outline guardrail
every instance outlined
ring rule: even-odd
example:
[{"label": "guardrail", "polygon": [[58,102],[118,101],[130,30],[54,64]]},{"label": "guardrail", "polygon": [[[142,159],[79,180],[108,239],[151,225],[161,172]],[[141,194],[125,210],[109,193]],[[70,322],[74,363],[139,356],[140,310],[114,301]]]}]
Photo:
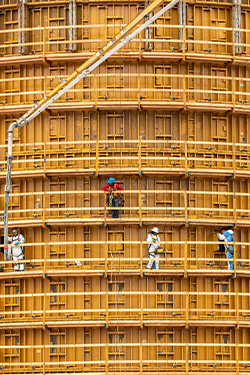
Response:
[{"label": "guardrail", "polygon": [[[90,74],[87,81],[81,81],[74,86],[67,94],[62,95],[54,105],[59,106],[63,103],[68,106],[73,106],[72,111],[78,105],[86,106],[92,108],[98,105],[104,107],[115,101],[119,105],[130,102],[143,108],[147,106],[162,105],[162,101],[169,103],[174,103],[174,107],[191,105],[197,107],[217,105],[218,109],[220,105],[223,111],[241,110],[248,109],[250,102],[250,78],[243,77],[227,76],[206,75],[188,74],[165,74],[162,68],[159,72],[156,68],[153,73],[140,72],[136,73],[129,73],[109,71],[107,65],[107,72],[96,75]],[[2,94],[0,92],[0,108],[4,111],[5,107],[9,105],[33,105],[40,97],[40,95],[46,95],[51,89],[51,80],[56,79],[58,84],[60,79],[64,79],[67,75],[53,76],[45,76],[22,77],[1,79],[3,86]],[[37,82],[37,89],[28,89],[28,84],[31,79]],[[11,92],[9,89],[9,83],[11,80],[12,86]]]},{"label": "guardrail", "polygon": [[[51,326],[57,323],[61,326],[76,322],[80,325],[86,323],[92,326],[110,326],[123,322],[130,326],[133,321],[134,325],[142,327],[146,325],[152,326],[156,324],[171,325],[172,321],[179,322],[179,326],[199,325],[202,323],[211,327],[215,324],[222,326],[238,327],[242,325],[250,326],[250,307],[245,305],[249,295],[248,293],[235,292],[195,291],[197,292],[172,290],[167,292],[160,289],[151,292],[145,291],[120,290],[115,292],[111,291],[70,291],[58,292],[59,288],[55,283],[56,292],[4,294],[0,296],[0,326],[17,323],[21,324],[25,323]],[[88,306],[82,307],[85,301]],[[14,309],[9,309],[9,306],[14,306]]]},{"label": "guardrail", "polygon": [[[13,273],[13,264],[20,263],[25,263],[25,272],[14,273],[19,277],[31,273],[38,276],[49,275],[56,273],[66,276],[82,274],[105,276],[120,273],[124,275],[135,274],[142,276],[152,271],[146,270],[146,265],[149,259],[147,253],[148,242],[144,241],[82,241],[27,243],[25,245],[25,261],[0,261],[0,266],[4,266],[4,272],[0,274],[4,279],[8,273]],[[228,261],[223,253],[218,252],[218,241],[161,241],[161,246],[165,249],[165,253],[160,256],[159,263],[159,271],[152,270],[153,273],[162,273],[185,276],[204,273],[213,275],[222,274],[226,274],[235,277],[240,274],[246,274],[250,273],[249,242],[235,242],[234,247],[235,251],[234,270],[228,271]],[[78,255],[87,250],[88,254],[84,257]]]},{"label": "guardrail", "polygon": [[[229,176],[249,174],[250,168],[250,144],[242,143],[203,141],[165,140],[124,140],[74,141],[69,140],[60,142],[42,142],[13,144],[13,151],[14,159],[12,163],[13,173],[39,174],[54,174],[62,172],[66,174],[72,171],[98,175],[100,173],[106,173],[124,170],[128,172],[149,173],[156,170],[182,174],[195,173],[203,176],[204,173],[225,174]],[[0,162],[0,175],[6,175],[7,164],[4,159],[7,151],[7,145],[0,145],[0,151],[2,158]]]},{"label": "guardrail", "polygon": [[[157,52],[163,51],[173,54],[180,53],[185,60],[186,55],[190,53],[197,54],[201,53],[209,55],[215,54],[233,58],[235,58],[236,51],[249,56],[250,48],[250,33],[249,29],[235,29],[232,27],[223,27],[184,25],[165,25],[156,23],[156,24],[149,26],[153,35],[152,39],[145,38],[144,33],[140,33],[138,38],[132,40],[130,44],[121,50],[125,52],[135,51],[140,53],[147,52],[147,44],[150,43],[150,51]],[[76,40],[71,41],[68,35],[73,26],[58,26],[36,27],[19,29],[5,30],[0,30],[0,52],[5,56],[10,56],[19,54],[19,47],[24,47],[28,54],[39,55],[46,56],[46,55],[62,53],[72,53],[72,43],[74,43],[74,52],[92,53],[97,52],[105,42],[107,43],[110,39],[109,35],[114,33],[114,29],[118,26],[113,24],[88,24],[84,25],[74,25],[73,29],[76,30]],[[27,43],[19,43],[19,34],[26,35]],[[235,33],[241,33],[241,43],[235,42]],[[95,30],[102,30],[99,34],[92,35]],[[120,26],[121,29],[125,24]]]},{"label": "guardrail", "polygon": [[[69,371],[86,372],[94,372],[98,371],[98,374],[108,374],[115,370],[119,374],[125,371],[135,371],[139,374],[146,370],[150,374],[156,371],[161,373],[168,371],[187,374],[188,371],[198,371],[203,375],[210,372],[216,375],[226,371],[230,372],[233,367],[237,373],[242,372],[247,372],[250,365],[248,358],[249,343],[219,343],[215,342],[211,343],[203,342],[190,343],[174,342],[162,342],[154,343],[143,341],[143,343],[135,342],[127,342],[124,337],[121,342],[113,343],[104,343],[100,342],[96,343],[81,344],[75,343],[71,340],[61,344],[11,345],[1,345],[0,349],[8,355],[11,351],[15,354],[17,360],[9,362],[1,362],[0,365],[5,371],[10,370],[14,372],[19,370],[25,373],[34,373],[34,370],[42,372],[49,371],[59,371],[64,373]],[[68,359],[68,350],[75,352],[75,359]],[[31,350],[33,355],[32,360],[26,359]],[[87,358],[89,353],[93,354],[94,359]],[[21,360],[22,356],[21,353],[25,359]],[[196,353],[197,358],[193,358]],[[119,335],[123,337],[126,335]]]},{"label": "guardrail", "polygon": [[[142,225],[153,222],[158,223],[185,224],[190,225],[198,223],[217,226],[235,224],[240,226],[249,225],[250,217],[250,211],[246,206],[242,204],[242,199],[250,197],[250,193],[226,191],[216,192],[212,191],[180,190],[127,190],[119,191],[120,196],[124,198],[124,206],[116,208],[107,206],[106,202],[107,192],[96,190],[80,190],[24,192],[12,194],[11,199],[18,197],[18,208],[9,210],[10,225],[21,225],[22,222],[28,224],[29,220],[32,225],[41,224],[51,225],[72,223],[88,221],[88,225],[106,225],[111,220],[116,223],[123,222],[138,223]],[[120,219],[112,218],[111,211],[118,211]],[[0,223],[3,219],[4,211],[0,209]],[[5,194],[0,194],[0,199],[3,200]],[[195,207],[193,203],[195,198]],[[221,197],[223,200],[220,204]]]}]

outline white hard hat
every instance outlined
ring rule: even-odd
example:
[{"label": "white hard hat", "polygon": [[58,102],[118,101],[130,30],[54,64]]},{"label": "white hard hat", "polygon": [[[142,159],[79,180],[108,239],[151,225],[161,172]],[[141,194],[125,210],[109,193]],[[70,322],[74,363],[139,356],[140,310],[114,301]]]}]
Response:
[{"label": "white hard hat", "polygon": [[159,232],[159,231],[158,227],[155,227],[150,231],[158,234]]}]

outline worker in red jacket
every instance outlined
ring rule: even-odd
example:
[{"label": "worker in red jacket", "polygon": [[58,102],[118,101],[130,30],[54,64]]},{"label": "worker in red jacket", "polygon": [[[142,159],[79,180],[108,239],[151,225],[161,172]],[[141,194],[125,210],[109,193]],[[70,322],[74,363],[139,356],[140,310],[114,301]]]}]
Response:
[{"label": "worker in red jacket", "polygon": [[[122,186],[121,186],[114,181],[116,180],[112,177],[108,179],[108,184],[103,187],[102,190],[105,191],[109,192],[108,197],[108,201],[109,207],[119,207],[119,195],[117,191],[122,190],[123,190]],[[112,210],[112,218],[119,218],[119,210]]]}]

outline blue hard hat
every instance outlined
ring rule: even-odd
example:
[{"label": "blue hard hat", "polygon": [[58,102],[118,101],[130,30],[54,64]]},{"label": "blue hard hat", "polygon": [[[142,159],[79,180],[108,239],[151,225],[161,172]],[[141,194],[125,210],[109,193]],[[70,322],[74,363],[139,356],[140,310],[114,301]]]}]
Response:
[{"label": "blue hard hat", "polygon": [[109,177],[108,184],[114,184],[115,182],[115,180],[112,176],[110,179]]}]

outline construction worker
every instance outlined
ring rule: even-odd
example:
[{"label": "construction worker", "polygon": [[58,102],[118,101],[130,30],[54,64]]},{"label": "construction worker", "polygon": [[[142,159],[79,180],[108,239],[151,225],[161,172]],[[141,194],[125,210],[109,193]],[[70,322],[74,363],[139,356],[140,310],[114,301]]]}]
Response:
[{"label": "construction worker", "polygon": [[[231,245],[227,245],[226,242],[234,242],[234,234],[233,230],[224,228],[221,229],[221,230],[217,235],[218,240],[224,242],[224,246],[225,252],[227,259],[234,259],[234,245],[230,244]],[[228,270],[234,270],[234,261],[230,261],[230,260],[228,262]]]},{"label": "construction worker", "polygon": [[[13,235],[8,237],[8,240],[11,245],[11,250],[13,262],[14,261],[24,260],[24,246],[21,245],[24,244],[25,240],[23,235],[19,233],[19,230],[15,228],[14,228],[12,232]],[[17,271],[24,271],[25,267],[25,264],[23,263],[16,263],[18,264],[14,264],[14,270]]]},{"label": "construction worker", "polygon": [[[108,184],[103,187],[102,190],[109,192],[108,197],[108,203],[109,207],[119,207],[119,195],[117,191],[122,190],[123,190],[122,186],[121,186],[114,181],[116,180],[112,177],[108,179]],[[119,211],[117,210],[112,210],[112,218],[119,218]]]},{"label": "construction worker", "polygon": [[155,227],[150,231],[152,232],[148,234],[146,240],[148,243],[148,257],[153,259],[151,260],[149,260],[146,267],[147,269],[151,269],[154,262],[154,269],[159,269],[159,262],[160,254],[157,253],[157,249],[160,248],[159,241],[160,243],[160,238],[158,234],[159,234],[159,229],[156,227]]}]

